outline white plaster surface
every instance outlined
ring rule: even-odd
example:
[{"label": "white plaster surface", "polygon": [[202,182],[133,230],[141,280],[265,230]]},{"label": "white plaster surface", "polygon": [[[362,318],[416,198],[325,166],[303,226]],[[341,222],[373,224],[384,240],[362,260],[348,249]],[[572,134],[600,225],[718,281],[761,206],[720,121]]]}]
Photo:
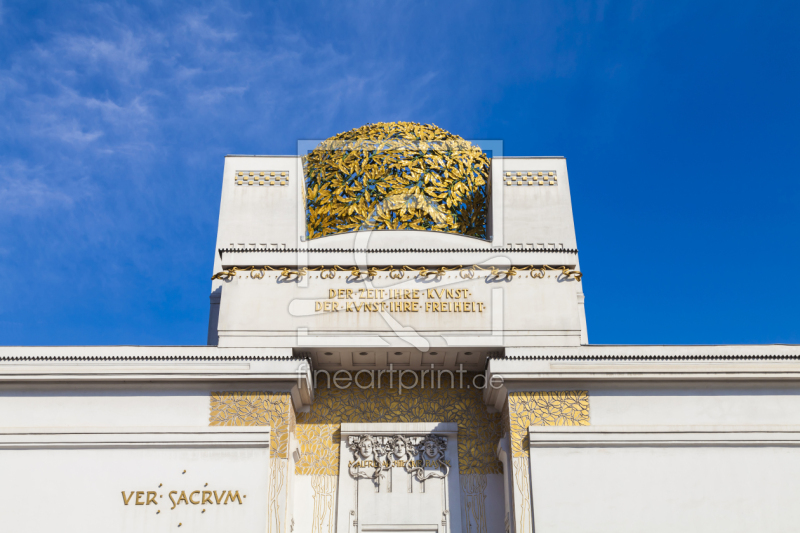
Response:
[{"label": "white plaster surface", "polygon": [[[62,531],[107,532],[173,531],[182,523],[180,531],[217,532],[225,530],[246,531],[265,531],[269,441],[267,428],[256,428],[264,436],[254,442],[252,430],[227,430],[223,440],[218,430],[186,435],[176,428],[175,433],[115,434],[87,431],[79,437],[52,431],[45,435],[23,437],[28,443],[6,448],[15,438],[6,429],[0,436],[0,469],[4,482],[0,484],[0,512],[3,532],[20,533]],[[178,491],[171,496],[177,500],[183,490],[189,498],[193,491],[239,491],[243,503],[202,504],[202,492],[192,496],[199,504],[180,505],[171,510],[170,491]],[[130,491],[155,491],[157,504],[136,505],[136,493],[126,506],[121,491],[130,497]],[[141,496],[140,502],[146,502],[146,494]]]},{"label": "white plaster surface", "polygon": [[629,387],[589,386],[592,425],[676,425],[751,424],[755,425],[770,424],[780,425],[800,424],[800,389],[795,384],[775,383],[680,383],[669,385],[660,383],[638,384]]},{"label": "white plaster surface", "polygon": [[[504,480],[502,474],[487,474],[487,487],[485,493],[484,507],[486,514],[487,531],[491,532],[504,530],[503,526],[505,517],[504,508]],[[473,531],[477,531],[477,528],[468,528],[462,524],[462,527],[468,532]]]},{"label": "white plaster surface", "polygon": [[[563,242],[566,248],[577,248],[576,244],[566,159],[562,158],[496,158],[492,160],[493,178],[493,193],[502,195],[502,212],[498,215],[503,217],[503,242],[507,244],[522,245],[526,243],[540,244],[559,243]],[[502,181],[502,173],[506,171],[540,171],[556,171],[558,178],[558,186],[506,186]]]},{"label": "white plaster surface", "polygon": [[209,426],[210,392],[216,388],[210,386],[166,389],[149,385],[112,387],[96,386],[32,386],[21,389],[0,388],[0,427],[30,427],[53,426],[71,427],[92,426],[114,427],[133,426]]},{"label": "white plaster surface", "polygon": [[316,493],[312,486],[312,475],[296,475],[293,480],[294,488],[292,517],[294,521],[294,532],[303,533],[336,532],[338,502],[337,497],[338,489],[329,503],[325,497]]},{"label": "white plaster surface", "polygon": [[279,382],[244,382],[238,383],[218,382],[205,384],[169,384],[165,385],[143,384],[125,384],[113,386],[94,383],[90,384],[52,385],[38,384],[27,386],[20,384],[0,386],[0,427],[94,426],[105,427],[146,426],[209,426],[210,396],[212,392],[232,390],[262,391],[278,391],[285,388]]},{"label": "white plaster surface", "polygon": [[602,533],[651,532],[706,532],[711,531],[744,532],[760,531],[781,532],[796,531],[800,513],[795,501],[800,489],[800,451],[797,428],[760,428],[727,427],[694,428],[681,426],[669,428],[566,428],[531,428],[531,479],[535,532],[540,533],[587,531]]}]

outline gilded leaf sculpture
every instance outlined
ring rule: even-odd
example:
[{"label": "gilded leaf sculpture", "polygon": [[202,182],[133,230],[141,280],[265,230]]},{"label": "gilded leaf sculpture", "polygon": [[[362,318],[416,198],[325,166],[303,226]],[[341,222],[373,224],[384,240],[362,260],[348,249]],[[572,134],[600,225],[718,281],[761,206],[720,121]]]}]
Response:
[{"label": "gilded leaf sculpture", "polygon": [[455,233],[485,239],[489,193],[489,159],[477,146],[436,126],[405,122],[370,124],[339,134],[324,141],[303,158],[306,192],[307,238],[311,239],[341,233],[364,230],[422,230]]}]

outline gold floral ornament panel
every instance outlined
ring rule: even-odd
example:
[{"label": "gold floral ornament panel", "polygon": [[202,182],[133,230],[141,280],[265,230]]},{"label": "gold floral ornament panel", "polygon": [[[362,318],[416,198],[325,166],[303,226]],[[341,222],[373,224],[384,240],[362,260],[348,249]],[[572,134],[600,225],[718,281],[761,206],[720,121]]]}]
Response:
[{"label": "gold floral ornament panel", "polygon": [[511,438],[512,453],[513,457],[528,457],[529,439],[528,431],[530,426],[590,426],[588,391],[553,391],[551,392],[513,392],[509,394],[507,421]]},{"label": "gold floral ornament panel", "polygon": [[[458,424],[458,444],[459,470],[461,474],[494,474],[502,472],[502,466],[496,456],[496,446],[503,433],[501,413],[488,413],[480,388],[458,388],[458,377],[455,378],[455,388],[450,388],[450,379],[446,375],[442,382],[442,388],[424,388],[418,387],[398,393],[396,379],[393,388],[389,388],[389,376],[382,375],[380,387],[371,387],[363,390],[353,386],[347,389],[327,388],[324,377],[315,390],[315,399],[308,413],[298,413],[296,435],[301,448],[301,457],[296,466],[296,473],[303,475],[338,475],[339,467],[340,423],[454,422]],[[464,383],[470,383],[475,374],[466,373]]]},{"label": "gold floral ornament panel", "polygon": [[486,228],[489,193],[489,158],[477,146],[436,126],[405,122],[370,124],[339,134],[324,141],[303,158],[306,192],[307,237],[311,239],[336,234],[362,230],[422,230],[455,233],[486,239]]},{"label": "gold floral ornament panel", "polygon": [[211,392],[209,426],[270,426],[270,455],[274,458],[288,458],[289,435],[294,431],[295,425],[294,411],[289,393],[253,392]]}]

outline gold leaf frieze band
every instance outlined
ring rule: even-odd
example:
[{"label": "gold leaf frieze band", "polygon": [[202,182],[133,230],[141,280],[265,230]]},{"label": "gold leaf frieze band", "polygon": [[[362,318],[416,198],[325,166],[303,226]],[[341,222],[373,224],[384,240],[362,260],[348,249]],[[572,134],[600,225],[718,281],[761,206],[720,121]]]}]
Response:
[{"label": "gold leaf frieze band", "polygon": [[288,452],[289,434],[294,431],[295,419],[291,398],[288,393],[250,392],[236,391],[238,392],[211,392],[209,426],[270,426],[270,456],[280,458],[288,458]]},{"label": "gold leaf frieze band", "polygon": [[[416,387],[398,395],[396,389],[389,388],[389,377],[383,374],[380,387],[364,389],[317,388],[314,401],[308,413],[297,413],[297,439],[301,448],[301,459],[296,465],[296,473],[303,475],[339,475],[340,423],[454,422],[458,424],[458,449],[459,471],[463,474],[494,474],[502,472],[502,466],[496,456],[496,445],[502,434],[502,417],[500,413],[489,413],[482,399],[482,391],[475,388],[424,388]],[[475,376],[468,372],[464,378],[466,382]]]},{"label": "gold leaf frieze band", "polygon": [[512,457],[528,457],[529,437],[528,432],[530,426],[590,426],[588,391],[575,390],[569,391],[535,392],[509,392],[507,411],[508,430],[511,437]]},{"label": "gold leaf frieze band", "polygon": [[544,278],[547,271],[560,271],[565,278],[573,278],[580,282],[583,274],[577,270],[573,270],[566,266],[533,265],[523,266],[513,266],[505,271],[493,266],[486,267],[475,265],[461,265],[450,267],[445,266],[431,267],[427,266],[421,267],[403,266],[395,267],[391,265],[382,267],[368,267],[365,271],[356,266],[341,266],[337,265],[329,266],[322,265],[311,267],[305,267],[298,269],[292,269],[288,267],[257,266],[241,267],[232,267],[214,274],[211,279],[229,280],[241,272],[249,272],[251,278],[263,278],[267,272],[280,272],[280,277],[287,279],[298,279],[307,275],[311,272],[320,272],[320,279],[333,279],[336,272],[349,272],[350,276],[356,279],[365,278],[373,278],[380,272],[388,272],[391,279],[404,279],[407,273],[417,273],[417,277],[427,278],[434,277],[440,277],[449,272],[458,272],[463,279],[471,279],[475,277],[476,272],[490,272],[489,277],[503,279],[512,279],[517,275],[523,272],[530,272],[533,279],[539,279]]},{"label": "gold leaf frieze band", "polygon": [[[295,472],[300,475],[337,476],[339,471],[340,423],[453,422],[458,424],[458,450],[459,470],[460,474],[497,474],[502,472],[502,466],[495,456],[498,441],[504,432],[510,433],[513,458],[528,457],[528,428],[533,425],[554,426],[581,426],[590,425],[588,391],[511,392],[503,414],[488,412],[479,389],[453,388],[413,388],[399,395],[389,385],[389,378],[384,374],[379,388],[357,389],[316,388],[315,400],[308,411],[295,414],[289,393],[235,391],[211,393],[210,402],[210,426],[261,425],[271,427],[271,456],[278,458],[288,458],[290,433],[294,432],[300,447],[300,458],[295,467]],[[475,374],[467,373],[465,379],[469,382]]]}]

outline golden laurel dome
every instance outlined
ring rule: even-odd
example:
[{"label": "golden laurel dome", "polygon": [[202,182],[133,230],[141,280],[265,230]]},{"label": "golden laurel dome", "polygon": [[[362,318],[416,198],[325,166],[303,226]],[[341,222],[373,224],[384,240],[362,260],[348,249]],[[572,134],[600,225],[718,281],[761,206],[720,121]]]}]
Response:
[{"label": "golden laurel dome", "polygon": [[306,192],[307,237],[311,239],[341,233],[364,230],[423,230],[456,233],[485,239],[488,203],[489,159],[477,146],[436,126],[405,122],[391,122],[366,125],[334,136],[324,141],[303,158]]}]

